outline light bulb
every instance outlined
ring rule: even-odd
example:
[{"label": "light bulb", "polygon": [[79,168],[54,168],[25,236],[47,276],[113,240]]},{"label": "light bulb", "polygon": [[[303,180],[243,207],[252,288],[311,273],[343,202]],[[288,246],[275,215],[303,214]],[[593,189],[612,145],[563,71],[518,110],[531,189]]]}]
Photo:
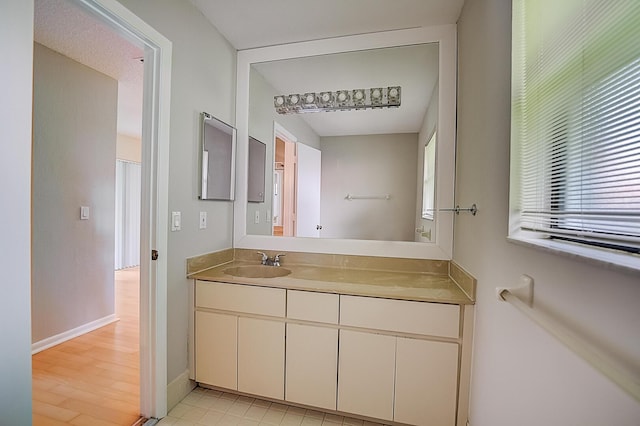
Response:
[{"label": "light bulb", "polygon": [[389,91],[389,96],[394,98],[398,96],[398,92],[397,88],[391,88]]},{"label": "light bulb", "polygon": [[324,102],[328,102],[330,100],[330,96],[329,93],[323,93],[322,96],[322,101]]},{"label": "light bulb", "polygon": [[371,97],[372,96],[375,99],[379,99],[381,97],[381,93],[379,89],[375,89],[372,93]]},{"label": "light bulb", "polygon": [[311,104],[309,103],[313,103],[314,99],[314,96],[311,94],[307,94],[306,99],[306,103]]},{"label": "light bulb", "polygon": [[340,102],[344,102],[346,100],[346,96],[347,97],[345,92],[340,92],[338,95],[338,99]]},{"label": "light bulb", "polygon": [[290,98],[290,103],[295,105],[296,104],[298,103],[299,99],[300,98],[296,95],[292,95]]},{"label": "light bulb", "polygon": [[362,100],[364,96],[363,92],[361,91],[356,91],[355,94],[355,98],[358,100]]},{"label": "light bulb", "polygon": [[280,106],[284,104],[284,98],[281,96],[280,96],[276,98],[276,103],[279,107]]}]

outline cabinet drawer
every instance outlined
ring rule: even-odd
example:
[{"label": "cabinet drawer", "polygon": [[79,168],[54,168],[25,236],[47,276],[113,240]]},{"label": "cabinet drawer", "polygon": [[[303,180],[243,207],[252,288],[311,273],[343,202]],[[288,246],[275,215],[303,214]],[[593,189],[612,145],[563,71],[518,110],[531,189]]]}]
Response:
[{"label": "cabinet drawer", "polygon": [[282,289],[236,284],[232,284],[203,281],[196,281],[196,307],[203,308],[217,309],[242,313],[246,313],[279,317],[285,317],[286,290]]},{"label": "cabinet drawer", "polygon": [[344,325],[389,331],[457,338],[459,334],[459,306],[433,303],[383,299],[367,297],[351,296],[340,296],[340,324]]},{"label": "cabinet drawer", "polygon": [[338,324],[339,304],[339,296],[335,294],[288,290],[287,297],[287,317],[293,319],[313,321],[334,324]]}]

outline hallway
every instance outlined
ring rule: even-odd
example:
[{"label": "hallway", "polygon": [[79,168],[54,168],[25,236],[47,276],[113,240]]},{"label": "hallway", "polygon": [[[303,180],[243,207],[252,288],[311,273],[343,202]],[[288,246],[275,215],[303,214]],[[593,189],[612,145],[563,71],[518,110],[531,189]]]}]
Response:
[{"label": "hallway", "polygon": [[33,368],[33,425],[88,425],[121,426],[134,424],[139,418],[139,271],[137,267],[115,272],[116,314],[118,321],[36,354],[32,356]]}]

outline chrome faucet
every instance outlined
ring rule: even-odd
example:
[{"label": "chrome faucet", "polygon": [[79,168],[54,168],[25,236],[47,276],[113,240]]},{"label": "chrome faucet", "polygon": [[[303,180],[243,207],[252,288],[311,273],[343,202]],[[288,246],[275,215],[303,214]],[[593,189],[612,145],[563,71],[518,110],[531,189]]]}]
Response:
[{"label": "chrome faucet", "polygon": [[274,257],[273,262],[273,266],[280,266],[280,258],[284,256],[286,256],[286,254],[278,254]]},{"label": "chrome faucet", "polygon": [[262,265],[271,266],[280,266],[280,258],[286,254],[278,254],[276,255],[272,258],[268,257],[268,255],[262,252],[257,252],[257,254],[261,255],[261,263]]}]

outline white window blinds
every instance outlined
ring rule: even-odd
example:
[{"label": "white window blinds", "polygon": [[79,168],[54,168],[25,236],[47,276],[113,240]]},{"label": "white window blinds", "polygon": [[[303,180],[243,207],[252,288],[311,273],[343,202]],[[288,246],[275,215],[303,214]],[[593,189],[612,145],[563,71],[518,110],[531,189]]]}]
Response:
[{"label": "white window blinds", "polygon": [[633,251],[640,249],[640,0],[513,0],[512,158],[512,198],[516,216],[515,227],[522,231],[534,232],[539,236],[560,238]]}]

